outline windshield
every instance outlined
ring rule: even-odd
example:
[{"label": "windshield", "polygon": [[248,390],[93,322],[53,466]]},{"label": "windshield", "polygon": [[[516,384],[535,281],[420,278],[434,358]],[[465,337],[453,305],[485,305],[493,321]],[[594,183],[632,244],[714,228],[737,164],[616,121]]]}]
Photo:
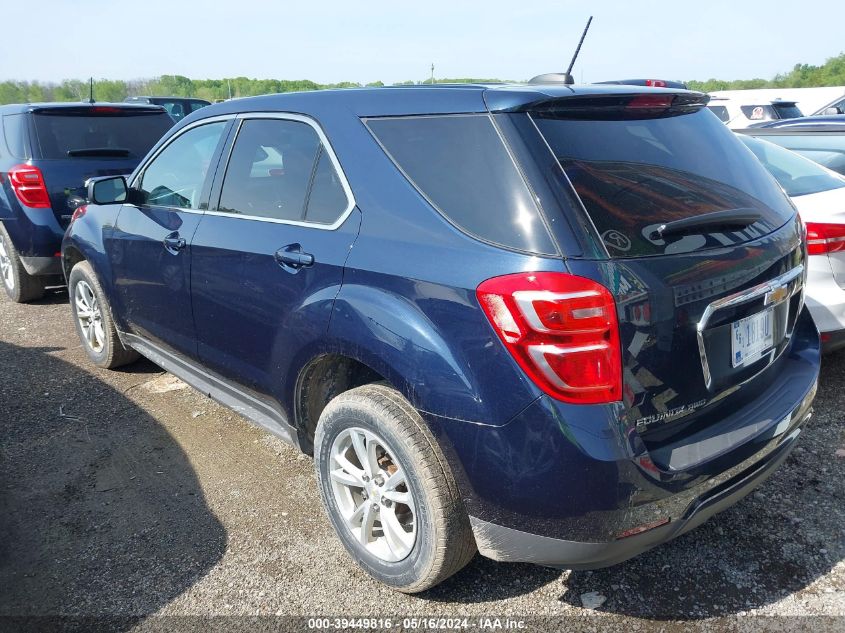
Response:
[{"label": "windshield", "polygon": [[743,136],[739,139],[748,147],[791,197],[806,195],[830,190],[845,187],[845,179],[834,174],[808,159],[774,144],[751,137]]},{"label": "windshield", "polygon": [[[702,109],[696,113],[645,119],[575,121],[552,112],[532,113],[533,117],[583,204],[611,256],[627,257],[685,252],[728,246],[757,238],[782,226],[795,213],[789,200],[758,161],[745,150],[737,138],[709,111]],[[701,232],[669,240],[662,240],[654,234],[662,224],[714,212],[736,210],[760,218],[743,230]]]},{"label": "windshield", "polygon": [[141,159],[172,125],[172,121],[166,113],[159,111],[140,113],[101,114],[77,113],[69,109],[67,115],[60,110],[34,113],[34,120],[41,157],[47,159],[59,159],[73,157],[108,158],[124,158]]}]

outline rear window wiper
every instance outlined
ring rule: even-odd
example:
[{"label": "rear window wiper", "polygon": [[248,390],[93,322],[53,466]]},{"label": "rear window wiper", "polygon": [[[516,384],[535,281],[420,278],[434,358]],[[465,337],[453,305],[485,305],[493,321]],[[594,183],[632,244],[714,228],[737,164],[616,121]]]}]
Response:
[{"label": "rear window wiper", "polygon": [[121,148],[102,147],[100,148],[80,148],[67,150],[67,156],[72,157],[96,156],[111,157],[128,157],[131,153],[129,149]]},{"label": "rear window wiper", "polygon": [[741,230],[753,224],[761,219],[761,214],[753,209],[738,208],[708,213],[668,222],[659,226],[651,235],[651,239],[659,239],[673,236],[708,233],[712,232]]}]

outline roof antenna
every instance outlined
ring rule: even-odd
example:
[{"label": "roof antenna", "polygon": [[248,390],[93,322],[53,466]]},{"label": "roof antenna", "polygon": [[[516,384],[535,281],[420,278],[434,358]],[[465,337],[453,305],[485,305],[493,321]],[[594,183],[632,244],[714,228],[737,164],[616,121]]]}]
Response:
[{"label": "roof antenna", "polygon": [[569,66],[565,74],[565,83],[570,85],[574,83],[571,73],[575,62],[580,52],[583,43],[594,16],[590,16],[578,44]]},{"label": "roof antenna", "polygon": [[89,79],[89,98],[88,103],[92,104],[95,103],[94,96],[94,92],[93,77],[92,77],[90,78]]},{"label": "roof antenna", "polygon": [[590,16],[587,22],[576,49],[566,72],[564,73],[548,73],[539,75],[532,78],[528,83],[562,83],[568,85],[574,84],[574,80],[571,73],[575,62],[580,52],[581,48],[594,16]]}]

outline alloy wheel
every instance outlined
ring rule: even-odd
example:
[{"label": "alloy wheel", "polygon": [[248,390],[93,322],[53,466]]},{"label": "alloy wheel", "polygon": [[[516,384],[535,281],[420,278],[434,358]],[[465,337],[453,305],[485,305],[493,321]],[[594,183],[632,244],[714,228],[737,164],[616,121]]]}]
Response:
[{"label": "alloy wheel", "polygon": [[81,327],[85,341],[94,352],[99,353],[105,345],[105,333],[102,321],[102,315],[97,298],[91,286],[85,280],[80,280],[75,287],[74,299],[77,318]]},{"label": "alloy wheel", "polygon": [[4,238],[0,238],[0,276],[2,276],[4,285],[11,291],[15,286],[15,282],[11,258],[7,250]]},{"label": "alloy wheel", "polygon": [[407,479],[406,470],[396,459],[396,454],[384,440],[368,430],[354,427],[343,430],[335,439],[330,450],[329,476],[335,501],[346,526],[362,547],[382,561],[397,562],[407,557],[415,546],[417,526],[415,502]]}]

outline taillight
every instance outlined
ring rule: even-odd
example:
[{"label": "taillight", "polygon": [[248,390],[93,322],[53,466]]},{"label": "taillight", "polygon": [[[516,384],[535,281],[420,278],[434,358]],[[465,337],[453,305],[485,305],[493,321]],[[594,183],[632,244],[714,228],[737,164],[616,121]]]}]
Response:
[{"label": "taillight", "polygon": [[671,95],[655,95],[643,94],[632,97],[627,104],[627,109],[632,110],[668,109],[672,104],[675,97]]},{"label": "taillight", "polygon": [[559,400],[581,404],[613,402],[621,399],[621,351],[615,302],[607,288],[589,279],[564,273],[537,272],[507,275],[486,280],[477,289],[478,300],[501,340],[522,368],[543,391]]},{"label": "taillight", "polygon": [[821,255],[833,252],[845,251],[845,224],[831,224],[811,222],[806,222],[805,227],[807,239],[808,255]]},{"label": "taillight", "polygon": [[650,79],[645,80],[645,85],[651,87],[666,87],[666,83],[664,80]]},{"label": "taillight", "polygon": [[23,205],[34,208],[50,208],[50,200],[41,170],[37,167],[23,164],[13,167],[8,174],[10,183],[18,199]]}]

